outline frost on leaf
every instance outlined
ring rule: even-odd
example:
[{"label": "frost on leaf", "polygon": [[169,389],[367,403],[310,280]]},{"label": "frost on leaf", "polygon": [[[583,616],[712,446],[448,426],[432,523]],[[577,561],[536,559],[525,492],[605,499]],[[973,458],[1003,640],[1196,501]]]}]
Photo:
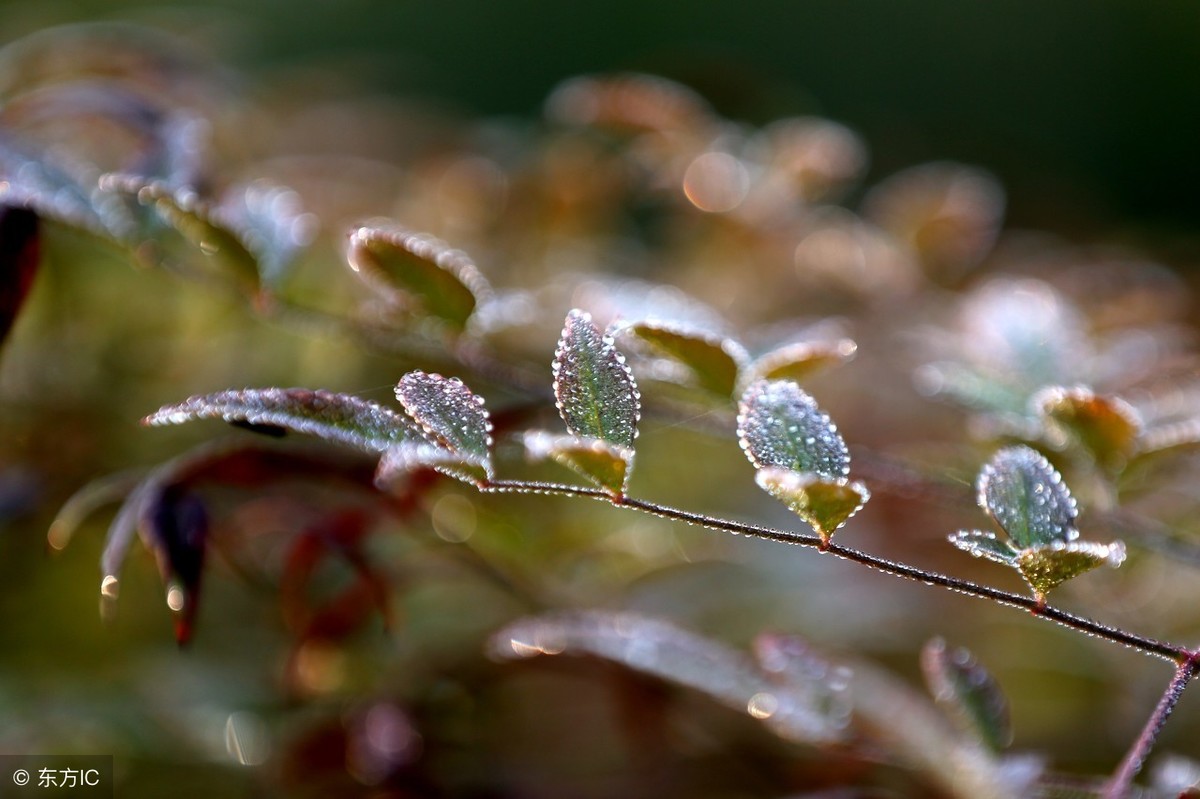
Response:
[{"label": "frost on leaf", "polygon": [[1031,400],[1031,404],[1049,431],[1078,441],[1100,465],[1118,468],[1123,465],[1137,446],[1142,427],[1141,420],[1136,410],[1121,398],[1097,395],[1088,388],[1049,387],[1038,392]]},{"label": "frost on leaf", "polygon": [[601,333],[588,314],[578,310],[572,310],[567,317],[552,365],[557,408],[569,431],[575,436],[599,439],[617,447],[633,450],[640,413],[640,396],[631,372],[610,337]]},{"label": "frost on leaf", "polygon": [[425,469],[431,469],[466,482],[476,484],[484,482],[490,477],[489,462],[467,452],[455,452],[444,447],[422,441],[405,441],[388,449],[380,459],[374,479],[377,488],[386,491],[401,483],[411,473]]},{"label": "frost on leaf", "polygon": [[376,290],[420,313],[435,317],[457,330],[462,330],[478,305],[491,296],[491,289],[470,258],[460,250],[453,249],[436,238],[397,227],[359,227],[351,236],[347,255],[351,268]]},{"label": "frost on leaf", "polygon": [[993,751],[1000,751],[1012,742],[1012,731],[1007,700],[995,679],[964,647],[948,649],[944,640],[936,638],[927,643],[921,654],[921,666],[931,694],[965,732],[974,736]]},{"label": "frost on leaf", "polygon": [[849,455],[846,445],[829,417],[818,408],[814,399],[793,382],[759,380],[752,384],[743,395],[739,407],[737,430],[741,447],[756,468],[775,467],[801,473],[809,473],[836,480],[849,474]]},{"label": "frost on leaf", "polygon": [[746,368],[746,373],[751,380],[763,379],[801,381],[827,368],[851,360],[857,351],[857,345],[852,339],[845,338],[833,341],[800,341],[782,345],[755,358]]},{"label": "frost on leaf", "polygon": [[612,444],[600,439],[556,434],[546,431],[536,430],[525,433],[523,440],[528,458],[535,460],[552,460],[576,472],[610,493],[618,496],[624,494],[629,471],[635,453],[631,449]]},{"label": "frost on leaf", "polygon": [[849,519],[863,507],[870,496],[870,492],[861,481],[849,481],[846,477],[830,478],[810,473],[800,473],[781,468],[768,466],[757,470],[756,479],[759,486],[784,504],[813,527],[823,539],[827,539]]},{"label": "frost on leaf", "polygon": [[240,232],[231,228],[217,217],[216,210],[203,201],[191,189],[177,189],[162,181],[147,180],[135,175],[109,174],[101,177],[100,186],[103,191],[135,198],[141,205],[154,210],[160,221],[181,235],[183,239],[223,265],[223,269],[248,294],[257,295],[262,286],[258,260],[243,240]]},{"label": "frost on leaf", "polygon": [[961,531],[949,537],[951,544],[975,556],[999,562],[1017,569],[1041,602],[1049,591],[1065,581],[1106,563],[1116,568],[1124,561],[1125,549],[1122,543],[1103,544],[1078,541],[1079,533],[1075,526],[1076,504],[1060,475],[1041,454],[1024,445],[1000,450],[980,472],[977,487],[978,501],[1006,534],[1008,540],[1001,540],[989,532]]},{"label": "frost on leaf", "polygon": [[1041,454],[1024,445],[1001,449],[981,471],[977,485],[979,503],[1005,532],[1016,547],[1021,548],[1074,540],[1079,536],[1074,524],[1077,514],[1076,503],[1060,475]]},{"label": "frost on leaf", "polygon": [[1120,542],[1105,544],[1081,541],[1073,541],[1068,543],[1056,542],[1048,546],[1035,547],[1024,550],[1017,555],[1017,566],[1022,576],[1038,596],[1043,596],[1065,581],[1105,564],[1116,567],[1125,560],[1125,546]]},{"label": "frost on leaf", "polygon": [[242,423],[267,429],[281,428],[314,436],[372,453],[379,453],[398,443],[416,435],[413,426],[404,416],[378,404],[349,395],[301,388],[269,388],[226,391],[192,397],[179,404],[165,406],[143,420],[143,424],[157,425],[179,424],[194,420],[218,418],[231,423]]},{"label": "frost on leaf", "polygon": [[656,320],[643,320],[629,325],[622,329],[636,336],[657,354],[664,355],[686,366],[699,387],[722,398],[730,398],[734,392],[740,368],[747,358],[744,348],[733,339],[696,326]]},{"label": "frost on leaf", "polygon": [[429,441],[455,455],[465,464],[477,464],[473,478],[478,482],[485,482],[493,477],[491,453],[492,443],[492,425],[482,398],[471,392],[460,380],[414,370],[405,375],[396,387],[396,395],[408,414],[420,427]]}]

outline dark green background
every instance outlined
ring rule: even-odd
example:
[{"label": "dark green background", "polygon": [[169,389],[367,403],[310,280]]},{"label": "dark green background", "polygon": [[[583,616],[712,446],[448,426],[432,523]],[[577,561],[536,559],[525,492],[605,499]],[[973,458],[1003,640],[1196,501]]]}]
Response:
[{"label": "dark green background", "polygon": [[[531,114],[558,79],[581,72],[620,69],[652,70],[686,80],[732,117],[758,122],[796,113],[823,113],[863,132],[873,154],[873,177],[922,160],[948,158],[978,163],[996,171],[1011,192],[1010,222],[1088,236],[1130,237],[1155,249],[1170,248],[1192,230],[1200,208],[1198,140],[1200,120],[1200,5],[1184,0],[1148,3],[1125,0],[966,2],[959,0],[744,0],[740,2],[561,2],[470,0],[383,3],[366,0],[260,0],[207,4],[202,12],[212,17],[227,11],[228,53],[243,67],[354,61],[368,86],[452,102],[470,114]],[[148,18],[173,12],[164,6],[98,2],[33,8],[0,4],[12,35],[47,22],[103,16]]]}]

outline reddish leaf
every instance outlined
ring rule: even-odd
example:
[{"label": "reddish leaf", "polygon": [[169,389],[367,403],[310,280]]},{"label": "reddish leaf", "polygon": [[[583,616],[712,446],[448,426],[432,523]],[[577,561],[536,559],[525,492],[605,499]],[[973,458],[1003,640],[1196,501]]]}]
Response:
[{"label": "reddish leaf", "polygon": [[40,243],[38,215],[30,209],[0,204],[0,343],[7,337],[31,287],[38,267]]}]

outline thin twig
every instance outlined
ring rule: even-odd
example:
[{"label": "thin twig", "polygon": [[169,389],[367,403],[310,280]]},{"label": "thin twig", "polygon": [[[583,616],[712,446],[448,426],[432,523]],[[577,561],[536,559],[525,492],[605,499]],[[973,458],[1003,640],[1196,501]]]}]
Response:
[{"label": "thin twig", "polygon": [[497,480],[484,487],[488,492],[580,496],[608,502],[619,508],[634,510],[714,530],[814,548],[886,573],[1025,610],[1038,617],[1178,663],[1190,663],[1194,654],[1184,646],[1161,641],[1097,622],[1039,602],[1034,597],[1017,594],[885,559],[832,542],[822,548],[822,540],[814,534],[783,530],[701,514],[630,497],[615,497],[602,490],[563,484],[529,481]]}]

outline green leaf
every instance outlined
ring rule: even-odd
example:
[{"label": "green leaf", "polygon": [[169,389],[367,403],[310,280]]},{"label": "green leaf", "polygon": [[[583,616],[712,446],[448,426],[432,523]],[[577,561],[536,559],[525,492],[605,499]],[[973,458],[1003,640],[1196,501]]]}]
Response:
[{"label": "green leaf", "polygon": [[650,345],[652,349],[685,365],[694,376],[696,383],[703,389],[723,398],[729,398],[734,392],[739,370],[747,358],[744,348],[733,339],[694,326],[659,320],[642,320],[623,328]]},{"label": "green leaf", "polygon": [[288,187],[261,180],[256,180],[248,184],[235,187],[222,196],[221,219],[237,228],[239,239],[257,260],[260,276],[263,282],[271,286],[277,286],[286,275],[289,268],[312,241],[317,231],[317,219],[314,214],[305,212],[298,193]]},{"label": "green leaf", "polygon": [[1124,465],[1136,446],[1142,429],[1141,420],[1135,409],[1121,398],[1095,395],[1090,389],[1082,387],[1069,388],[1049,387],[1041,391],[1031,399],[1031,405],[1042,418],[1046,427],[1053,431],[1066,434],[1084,446],[1098,463],[1111,468],[1118,468]]},{"label": "green leaf", "polygon": [[861,509],[870,498],[870,492],[861,481],[849,481],[846,477],[829,478],[810,473],[799,473],[782,468],[769,466],[757,470],[756,479],[759,486],[786,505],[812,526],[825,541],[850,518]]},{"label": "green leaf", "polygon": [[411,307],[414,311],[435,317],[457,330],[462,330],[478,305],[491,296],[491,288],[468,256],[433,237],[399,228],[360,227],[351,235],[348,256],[350,267],[376,290]]},{"label": "green leaf", "polygon": [[1114,568],[1119,566],[1125,559],[1125,546],[1120,542],[1105,544],[1091,542],[1074,541],[1070,542],[1055,542],[1049,545],[1029,548],[1020,552],[1017,558],[1017,566],[1022,576],[1040,599],[1051,590],[1063,582],[1107,563]]},{"label": "green leaf", "polygon": [[999,540],[992,532],[974,531],[960,531],[948,537],[951,544],[974,556],[994,561],[1010,566],[1015,567],[1018,553],[1006,542]]},{"label": "green leaf", "polygon": [[953,720],[967,733],[976,737],[992,751],[1000,751],[1012,742],[1012,730],[1007,700],[995,679],[965,648],[948,649],[940,637],[927,642],[921,654],[921,664],[929,690],[938,703],[947,709]]},{"label": "green leaf", "polygon": [[382,490],[389,490],[405,476],[420,469],[431,469],[466,482],[478,485],[486,482],[490,477],[490,465],[487,460],[469,452],[456,452],[444,447],[421,441],[405,441],[386,450],[380,460],[375,477],[375,485]]},{"label": "green leaf", "polygon": [[634,455],[633,450],[600,439],[556,434],[545,431],[527,431],[523,438],[528,457],[535,460],[550,459],[576,472],[607,491],[615,495],[622,495],[625,491],[627,479]]},{"label": "green leaf", "polygon": [[198,248],[206,255],[222,264],[224,269],[247,294],[257,295],[261,288],[258,259],[247,247],[240,234],[218,219],[214,208],[204,202],[191,189],[175,189],[163,181],[149,180],[136,175],[108,174],[99,179],[102,191],[133,197],[142,205],[153,209],[162,222],[177,232],[189,243]]},{"label": "green leaf", "polygon": [[567,317],[553,362],[554,386],[557,407],[569,431],[575,436],[598,439],[629,450],[633,450],[640,413],[640,397],[633,377],[624,359],[609,336],[602,334],[585,311],[572,310]]},{"label": "green leaf", "polygon": [[482,471],[482,477],[477,482],[485,482],[493,477],[491,450],[493,442],[491,422],[482,398],[474,394],[458,379],[416,370],[403,376],[396,388],[396,395],[406,411],[424,432],[431,442],[449,451],[466,463],[478,464]]},{"label": "green leaf", "polygon": [[142,420],[143,424],[154,426],[180,424],[194,420],[219,418],[227,422],[286,429],[314,436],[372,453],[380,453],[400,442],[417,436],[413,426],[404,416],[375,403],[349,395],[302,388],[268,388],[225,391],[194,396],[178,404],[164,406]]},{"label": "green leaf", "polygon": [[849,455],[844,441],[827,415],[818,408],[814,399],[793,382],[760,380],[749,386],[741,398],[737,423],[737,431],[741,447],[755,467],[760,469],[771,466],[799,473],[811,473],[834,480],[847,476],[849,472]]},{"label": "green leaf", "polygon": [[1016,547],[1022,549],[1030,547],[1071,541],[1079,536],[1074,524],[1077,514],[1076,504],[1060,475],[1041,454],[1026,446],[1016,446],[1000,450],[981,471],[977,486],[978,502],[1005,532]]},{"label": "green leaf", "polygon": [[835,341],[803,341],[786,344],[764,353],[752,361],[746,368],[746,382],[762,379],[801,381],[826,368],[846,362],[853,358],[857,350],[857,345],[852,339],[840,339]]}]

